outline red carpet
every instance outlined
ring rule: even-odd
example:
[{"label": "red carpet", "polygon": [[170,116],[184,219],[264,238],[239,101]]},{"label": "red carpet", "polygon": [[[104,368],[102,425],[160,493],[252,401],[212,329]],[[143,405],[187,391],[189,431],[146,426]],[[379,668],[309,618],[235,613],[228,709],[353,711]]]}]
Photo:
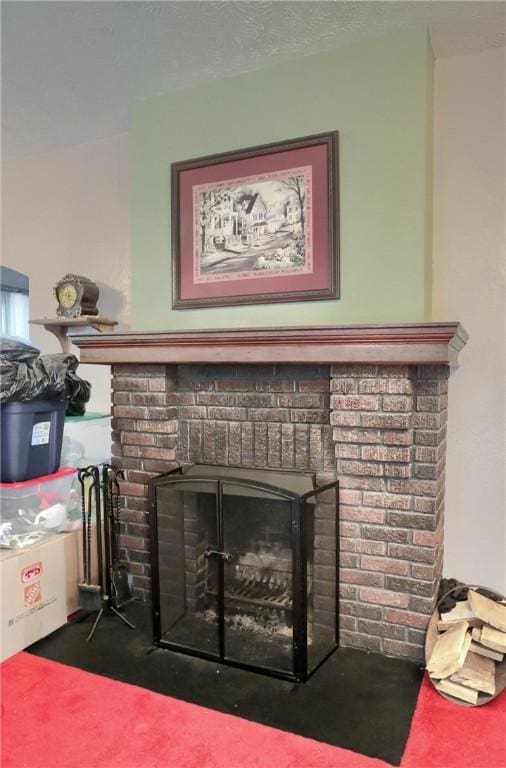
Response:
[{"label": "red carpet", "polygon": [[[22,652],[2,665],[2,768],[385,768],[385,762],[190,704]],[[506,768],[506,695],[483,707],[474,709],[453,705],[438,696],[428,682],[424,680],[401,768]]]}]

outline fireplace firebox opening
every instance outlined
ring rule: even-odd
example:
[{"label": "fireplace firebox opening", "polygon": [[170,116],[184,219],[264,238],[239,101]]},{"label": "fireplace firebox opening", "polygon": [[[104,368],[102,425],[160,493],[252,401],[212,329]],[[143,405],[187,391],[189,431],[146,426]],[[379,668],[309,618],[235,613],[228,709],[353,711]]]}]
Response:
[{"label": "fireplace firebox opening", "polygon": [[315,473],[194,465],[186,469],[179,467],[150,481],[154,642],[158,646],[297,681],[305,681],[337,647],[338,541],[338,481],[316,488]]}]

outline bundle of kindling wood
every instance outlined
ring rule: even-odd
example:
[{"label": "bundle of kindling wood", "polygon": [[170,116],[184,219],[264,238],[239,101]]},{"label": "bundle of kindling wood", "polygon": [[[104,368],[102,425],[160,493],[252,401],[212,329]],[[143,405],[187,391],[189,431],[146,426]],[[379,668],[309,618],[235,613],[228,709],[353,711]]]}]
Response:
[{"label": "bundle of kindling wood", "polygon": [[452,610],[440,614],[437,623],[438,635],[427,662],[427,670],[436,688],[443,693],[474,705],[482,702],[484,694],[487,700],[498,692],[497,669],[504,669],[503,661],[506,653],[506,603],[499,601],[495,601],[470,588],[467,593],[467,599],[457,602]]}]

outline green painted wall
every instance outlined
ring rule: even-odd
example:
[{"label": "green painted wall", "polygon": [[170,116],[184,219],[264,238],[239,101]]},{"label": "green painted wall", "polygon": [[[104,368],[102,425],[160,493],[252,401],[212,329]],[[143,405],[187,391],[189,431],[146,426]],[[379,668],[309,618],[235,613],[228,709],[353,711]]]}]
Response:
[{"label": "green painted wall", "polygon": [[[140,329],[162,329],[421,321],[427,319],[430,306],[430,165],[431,157],[430,126],[432,82],[432,57],[425,29],[361,42],[352,46],[296,60],[267,69],[146,100],[137,106],[132,117],[131,144],[132,191],[132,327]],[[340,133],[341,300],[175,311],[171,309],[170,164],[174,161],[337,129]]]}]

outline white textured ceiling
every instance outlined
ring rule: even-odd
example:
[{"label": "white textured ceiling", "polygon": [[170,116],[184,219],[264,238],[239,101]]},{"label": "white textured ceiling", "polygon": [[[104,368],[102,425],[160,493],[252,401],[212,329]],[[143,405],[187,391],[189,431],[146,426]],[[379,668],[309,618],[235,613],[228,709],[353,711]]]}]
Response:
[{"label": "white textured ceiling", "polygon": [[133,104],[141,99],[202,82],[271,65],[281,61],[344,45],[360,39],[415,25],[428,25],[436,58],[465,54],[505,44],[506,2],[437,2],[402,1],[312,2],[196,2],[189,0],[178,2],[72,2],[23,2],[6,0],[2,4],[2,142],[4,159],[32,154],[117,134],[128,129],[128,114]]}]

